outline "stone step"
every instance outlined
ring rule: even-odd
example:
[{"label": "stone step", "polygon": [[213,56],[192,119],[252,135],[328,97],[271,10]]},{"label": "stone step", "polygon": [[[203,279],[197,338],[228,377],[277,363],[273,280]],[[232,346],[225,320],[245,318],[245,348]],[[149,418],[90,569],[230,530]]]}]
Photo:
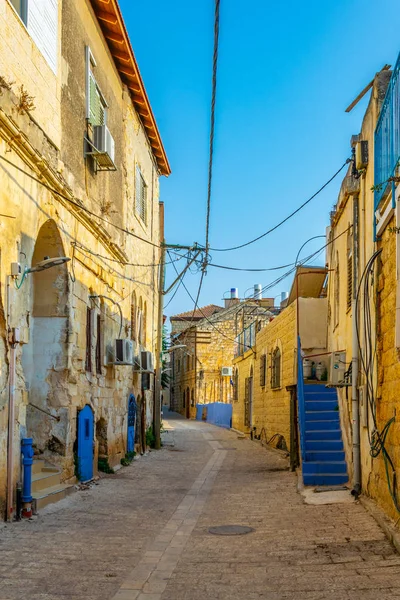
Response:
[{"label": "stone step", "polygon": [[48,505],[59,501],[64,498],[75,490],[75,486],[66,484],[58,484],[32,493],[36,510],[37,511],[43,508]]},{"label": "stone step", "polygon": [[32,492],[37,492],[41,490],[55,486],[60,484],[60,470],[51,468],[48,470],[43,470],[40,472],[32,474]]},{"label": "stone step", "polygon": [[32,474],[35,474],[40,472],[43,468],[46,465],[45,460],[39,459],[34,459],[32,467]]}]

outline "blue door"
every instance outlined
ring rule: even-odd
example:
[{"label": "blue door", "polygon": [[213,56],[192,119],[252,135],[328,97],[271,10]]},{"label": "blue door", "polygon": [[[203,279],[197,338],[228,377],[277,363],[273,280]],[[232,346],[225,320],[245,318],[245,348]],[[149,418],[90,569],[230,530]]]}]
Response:
[{"label": "blue door", "polygon": [[134,452],[135,433],[135,429],[137,406],[135,396],[131,394],[128,401],[128,421],[127,444],[127,453]]},{"label": "blue door", "polygon": [[94,419],[93,412],[90,406],[86,405],[78,414],[78,445],[77,450],[79,479],[82,481],[86,481],[92,479],[93,475],[93,452],[94,430]]}]

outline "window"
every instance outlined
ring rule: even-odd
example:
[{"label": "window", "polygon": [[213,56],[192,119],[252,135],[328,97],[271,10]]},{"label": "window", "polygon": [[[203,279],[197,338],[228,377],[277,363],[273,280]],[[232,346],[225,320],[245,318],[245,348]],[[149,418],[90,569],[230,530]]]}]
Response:
[{"label": "window", "polygon": [[260,358],[260,386],[263,387],[266,385],[266,358],[267,360],[266,354],[262,354]]},{"label": "window", "polygon": [[27,28],[30,35],[53,72],[57,72],[58,42],[58,0],[9,0],[11,4]]},{"label": "window", "polygon": [[145,224],[147,224],[147,186],[144,179],[140,169],[137,165],[136,170],[135,200],[136,210],[137,214],[143,222]]},{"label": "window", "polygon": [[281,387],[281,350],[277,346],[272,354],[271,369],[272,369],[271,378],[271,387],[274,389]]},{"label": "window", "polygon": [[144,306],[142,320],[142,343],[145,347],[146,346],[147,336],[146,337],[147,319],[147,304],[148,303],[144,302]]},{"label": "window", "polygon": [[10,0],[11,5],[13,6],[15,10],[18,14],[25,25],[27,24],[27,8],[28,8],[27,4],[27,0]]},{"label": "window", "polygon": [[136,320],[137,316],[136,311],[137,313],[136,302],[136,296],[135,291],[132,296],[131,311],[131,339],[135,341],[136,341],[137,337],[137,322]]},{"label": "window", "polygon": [[239,373],[237,367],[234,371],[233,382],[233,399],[236,403],[239,399]]},{"label": "window", "polygon": [[191,390],[191,406],[194,407],[195,405],[195,395],[193,387]]},{"label": "window", "polygon": [[86,352],[85,367],[86,371],[91,372],[92,370],[92,310],[89,308],[87,308],[86,325]]},{"label": "window", "polygon": [[102,371],[101,350],[102,346],[101,339],[101,317],[99,313],[97,316],[96,344],[96,373],[101,375]]},{"label": "window", "polygon": [[87,85],[87,107],[86,116],[89,122],[93,126],[105,125],[107,121],[107,104],[102,93],[101,92],[96,80],[94,73],[96,62],[89,47],[87,45],[86,50]]},{"label": "window", "polygon": [[339,320],[339,307],[340,293],[339,270],[339,254],[340,253],[336,252],[336,266],[334,276],[334,328],[338,326]]},{"label": "window", "polygon": [[347,309],[351,309],[353,290],[353,263],[352,240],[352,235],[349,231],[347,238]]}]

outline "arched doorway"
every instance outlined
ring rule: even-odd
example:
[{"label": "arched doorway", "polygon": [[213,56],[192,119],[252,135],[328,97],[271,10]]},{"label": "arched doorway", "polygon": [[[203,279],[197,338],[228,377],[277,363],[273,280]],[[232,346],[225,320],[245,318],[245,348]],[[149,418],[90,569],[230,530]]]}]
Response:
[{"label": "arched doorway", "polygon": [[[66,385],[69,318],[68,303],[69,282],[67,266],[63,264],[43,271],[31,273],[26,283],[31,286],[30,295],[30,343],[23,347],[22,361],[29,398],[26,419],[28,436],[33,438],[34,446],[38,452],[48,451],[61,455],[66,455],[68,423],[69,425],[69,398]],[[46,257],[66,256],[64,250],[60,234],[54,220],[48,220],[40,228],[33,253],[31,267]]]}]

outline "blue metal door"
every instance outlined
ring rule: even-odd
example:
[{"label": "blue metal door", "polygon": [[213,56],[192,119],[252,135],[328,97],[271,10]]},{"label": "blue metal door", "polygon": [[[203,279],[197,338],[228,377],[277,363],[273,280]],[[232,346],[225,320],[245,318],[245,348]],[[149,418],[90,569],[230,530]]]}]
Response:
[{"label": "blue metal door", "polygon": [[136,415],[137,410],[137,406],[135,396],[131,394],[128,401],[128,421],[127,444],[127,453],[134,452],[135,433]]},{"label": "blue metal door", "polygon": [[93,412],[90,406],[86,405],[78,414],[78,445],[77,450],[79,479],[82,481],[86,481],[92,479],[93,475],[93,457],[94,419]]}]

